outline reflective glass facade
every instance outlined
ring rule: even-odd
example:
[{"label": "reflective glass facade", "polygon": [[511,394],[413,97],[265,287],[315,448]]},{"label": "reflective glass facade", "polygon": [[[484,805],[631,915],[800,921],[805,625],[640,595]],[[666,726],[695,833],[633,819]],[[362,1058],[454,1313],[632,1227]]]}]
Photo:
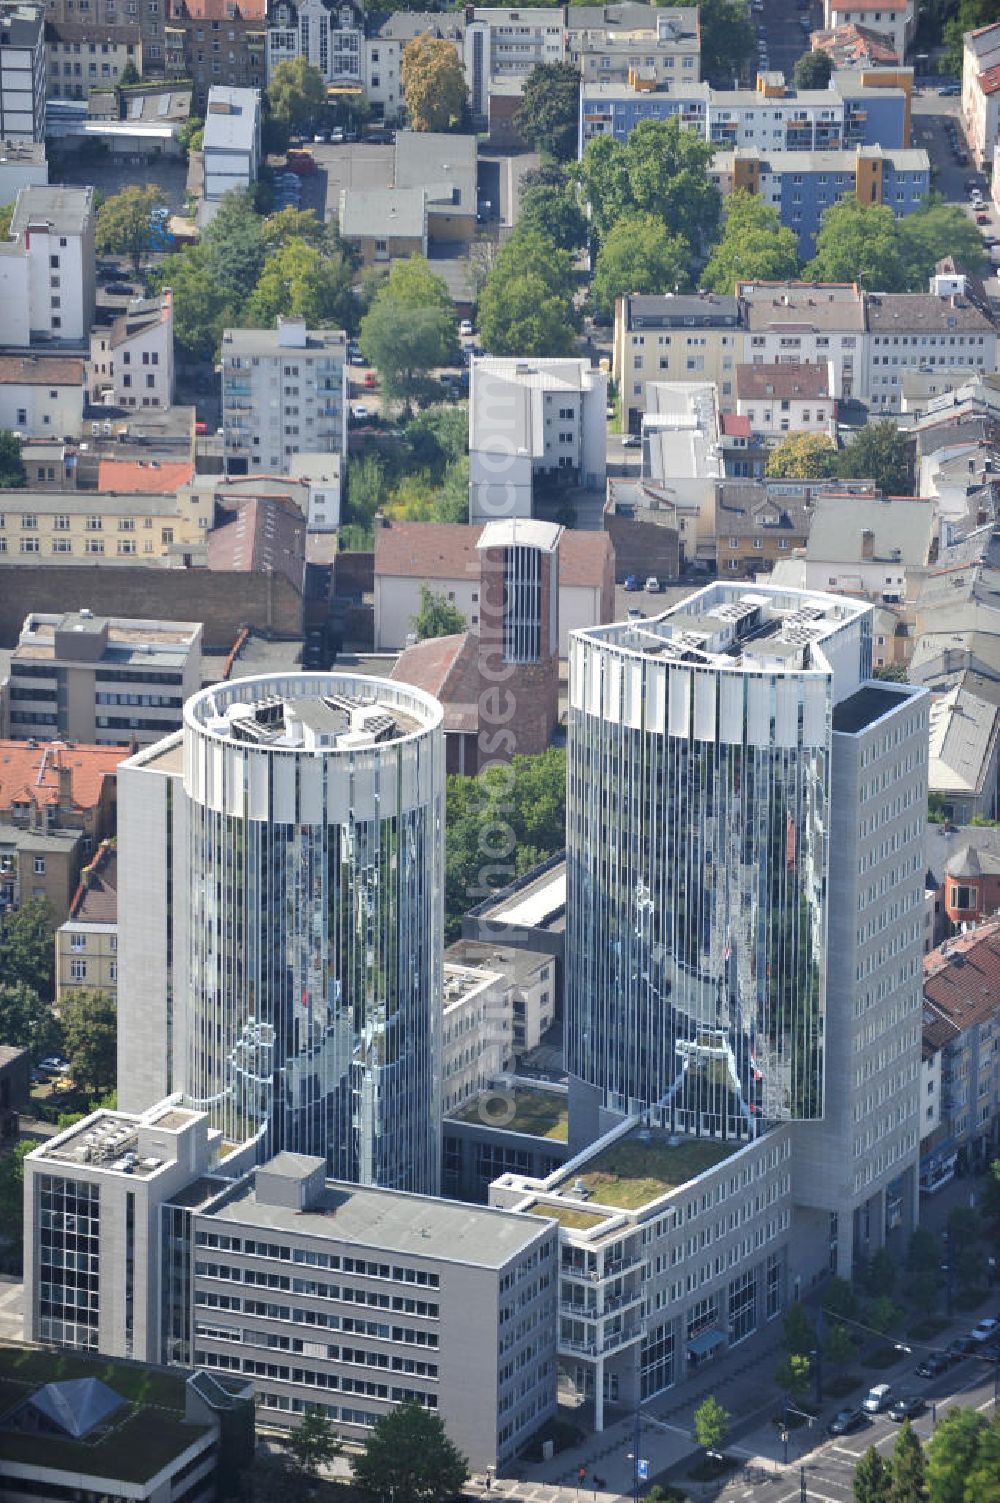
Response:
[{"label": "reflective glass facade", "polygon": [[[823,1113],[825,995],[831,724],[835,673],[822,651],[823,622],[800,634],[796,597],[774,611],[756,605],[725,619],[741,592],[719,585],[705,593],[708,622],[684,602],[682,620],[595,629],[574,637],[571,666],[567,838],[567,1062],[571,1073],[600,1090],[607,1109],[640,1113],[677,1132],[722,1137],[753,1136],[767,1122],[816,1118]],[[863,632],[855,629],[853,677],[859,673]],[[829,631],[844,632],[843,620],[832,619]]]},{"label": "reflective glass facade", "polygon": [[[305,745],[244,745],[218,728],[228,703],[218,690],[200,714],[198,697],[189,706],[187,736],[205,736],[185,760],[189,795],[190,957],[185,1096],[234,1142],[259,1137],[261,1160],[282,1149],[327,1157],[330,1174],[355,1182],[433,1193],[438,1184],[443,832],[443,757],[439,707],[409,687],[379,684],[377,710],[392,713],[394,695],[406,704],[400,723],[376,746],[353,745],[352,736],[306,739]],[[296,713],[309,718],[311,704],[294,681],[253,681],[248,697],[270,704],[295,692]],[[319,678],[320,713],[344,678]]]}]

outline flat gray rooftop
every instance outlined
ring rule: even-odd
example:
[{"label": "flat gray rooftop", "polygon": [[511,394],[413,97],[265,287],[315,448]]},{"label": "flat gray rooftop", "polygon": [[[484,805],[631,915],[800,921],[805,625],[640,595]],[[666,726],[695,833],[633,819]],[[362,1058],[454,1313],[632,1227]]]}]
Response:
[{"label": "flat gray rooftop", "polygon": [[470,1263],[487,1268],[502,1268],[537,1237],[537,1223],[514,1213],[398,1192],[327,1181],[322,1192],[308,1209],[302,1211],[271,1204],[260,1204],[248,1180],[245,1191],[211,1214],[214,1220],[347,1243],[360,1249]]},{"label": "flat gray rooftop", "polygon": [[890,689],[873,684],[866,684],[852,695],[835,706],[833,713],[833,728],[835,732],[857,734],[899,706],[905,696]]}]

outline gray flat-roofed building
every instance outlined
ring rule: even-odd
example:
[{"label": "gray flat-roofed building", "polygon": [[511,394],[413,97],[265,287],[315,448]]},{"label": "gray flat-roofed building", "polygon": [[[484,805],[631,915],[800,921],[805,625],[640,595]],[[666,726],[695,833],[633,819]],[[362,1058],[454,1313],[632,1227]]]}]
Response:
[{"label": "gray flat-roofed building", "polygon": [[19,739],[60,737],[99,745],[150,744],[180,726],[182,703],[201,686],[201,623],[109,618],[84,609],[59,615],[34,612],[26,618],[10,662],[10,675],[5,707],[6,735]]},{"label": "gray flat-roofed building", "polygon": [[273,329],[225,329],[222,344],[222,411],[226,473],[231,477],[264,471],[272,475],[286,473],[294,453],[346,453],[346,333],[329,329],[309,330],[302,318],[279,316]]},{"label": "gray flat-roofed building", "polygon": [[427,204],[425,191],[419,187],[388,187],[384,188],[341,189],[338,222],[341,235],[356,248],[364,265],[427,253]]},{"label": "gray flat-roofed building", "polygon": [[285,1427],[313,1408],[329,1416],[339,1433],[360,1440],[394,1404],[410,1399],[441,1416],[450,1437],[476,1469],[504,1466],[556,1409],[557,1228],[548,1220],[324,1179],[324,1160],[283,1152],[193,1215],[193,1349],[200,1367],[253,1379],[260,1419]]},{"label": "gray flat-roofed building", "polygon": [[204,190],[206,200],[216,200],[232,189],[248,189],[256,182],[261,156],[261,106],[259,89],[214,85],[209,91],[204,130]]},{"label": "gray flat-roofed building", "polygon": [[44,9],[42,5],[22,3],[14,4],[5,3],[0,8],[0,139],[8,144],[15,142],[43,142],[45,133],[45,64]]}]

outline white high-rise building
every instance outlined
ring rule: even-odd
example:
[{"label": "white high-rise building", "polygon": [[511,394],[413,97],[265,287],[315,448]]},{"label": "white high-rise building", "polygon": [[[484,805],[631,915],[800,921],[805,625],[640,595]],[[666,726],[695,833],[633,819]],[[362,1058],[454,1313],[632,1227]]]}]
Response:
[{"label": "white high-rise building", "polygon": [[195,695],[184,708],[184,729],[121,765],[119,780],[120,941],[119,1098],[124,1111],[141,1111],[177,1089],[234,1143],[254,1140],[259,1160],[281,1149],[324,1156],[331,1174],[355,1182],[433,1193],[439,1174],[444,756],[441,705],[406,684],[339,674],[286,674],[224,683]]},{"label": "white high-rise building", "polygon": [[796,1250],[802,1274],[831,1266],[849,1273],[853,1254],[875,1249],[896,1224],[913,1225],[919,1145],[920,978],[927,776],[927,694],[921,689],[871,680],[871,609],[850,599],[810,592],[713,584],[652,619],[577,632],[571,657],[567,827],[566,1043],[571,1095],[570,1145],[583,1144],[625,1117],[701,1139],[753,1140],[774,1123],[792,1122],[805,1223],[819,1232]]},{"label": "white high-rise building", "polygon": [[43,5],[26,3],[5,3],[0,8],[0,140],[6,142],[44,142],[46,77],[45,64],[45,14]]},{"label": "white high-rise building", "polygon": [[233,476],[262,471],[279,474],[288,473],[292,456],[299,453],[346,453],[347,416],[346,333],[332,330],[308,331],[303,319],[278,317],[276,329],[227,329],[222,336],[222,397],[226,472]]}]

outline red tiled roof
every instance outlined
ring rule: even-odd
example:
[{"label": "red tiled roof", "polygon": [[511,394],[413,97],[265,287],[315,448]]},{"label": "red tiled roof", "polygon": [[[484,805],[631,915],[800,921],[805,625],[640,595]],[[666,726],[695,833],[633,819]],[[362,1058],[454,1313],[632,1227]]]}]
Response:
[{"label": "red tiled roof", "polygon": [[990,95],[1000,89],[1000,65],[996,65],[980,73],[977,80],[981,91],[985,94]]},{"label": "red tiled roof", "polygon": [[938,1014],[961,1031],[992,1016],[1000,1006],[1000,919],[992,919],[965,934],[954,937],[924,958],[924,999]]},{"label": "red tiled roof", "polygon": [[84,382],[85,365],[82,359],[60,356],[23,356],[11,355],[0,357],[0,384],[51,385],[83,386]]},{"label": "red tiled roof", "polygon": [[736,368],[736,388],[738,398],[763,399],[767,398],[813,400],[829,397],[829,373],[825,362],[814,364],[779,364],[763,365],[739,364]]},{"label": "red tiled roof", "polygon": [[480,671],[478,633],[467,632],[423,641],[404,649],[393,668],[392,678],[425,690],[440,701],[444,710],[443,725],[445,732],[473,734],[479,730],[479,703],[482,686]]},{"label": "red tiled roof", "polygon": [[90,864],[83,869],[78,887],[70,905],[69,918],[78,922],[103,923],[117,923],[117,853],[113,844],[107,840],[102,842]]},{"label": "red tiled roof", "polygon": [[266,13],[266,0],[237,0],[234,5],[231,0],[185,0],[183,5],[175,5],[173,14],[177,17],[179,10],[193,20],[225,21],[232,19],[241,19],[247,21],[264,21]]},{"label": "red tiled roof", "polygon": [[93,809],[99,803],[105,778],[115,774],[118,764],[130,755],[129,748],[77,744],[70,746],[55,742],[32,746],[26,741],[0,740],[0,809],[8,811],[13,803],[28,803],[40,807],[59,805],[60,768],[68,768],[71,776],[71,797],[77,809]]},{"label": "red tiled roof", "polygon": [[116,492],[122,494],[174,494],[179,488],[190,484],[194,476],[194,465],[188,461],[134,461],[116,460],[100,460],[98,473],[97,490],[104,492]]},{"label": "red tiled roof", "polygon": [[885,65],[898,65],[899,57],[889,38],[878,31],[850,22],[829,31],[817,31],[812,34],[812,49],[825,51],[842,62],[849,60],[855,61],[867,59]]},{"label": "red tiled roof", "polygon": [[[429,579],[478,578],[481,562],[476,545],[483,529],[477,525],[457,523],[393,522],[387,526],[375,527],[375,576]],[[612,551],[610,539],[606,533],[565,529],[559,542],[559,578],[561,584],[571,586],[599,586],[603,581],[606,562]]]},{"label": "red tiled roof", "polygon": [[750,438],[752,430],[749,416],[729,413],[722,413],[721,418],[722,432],[724,436]]}]

